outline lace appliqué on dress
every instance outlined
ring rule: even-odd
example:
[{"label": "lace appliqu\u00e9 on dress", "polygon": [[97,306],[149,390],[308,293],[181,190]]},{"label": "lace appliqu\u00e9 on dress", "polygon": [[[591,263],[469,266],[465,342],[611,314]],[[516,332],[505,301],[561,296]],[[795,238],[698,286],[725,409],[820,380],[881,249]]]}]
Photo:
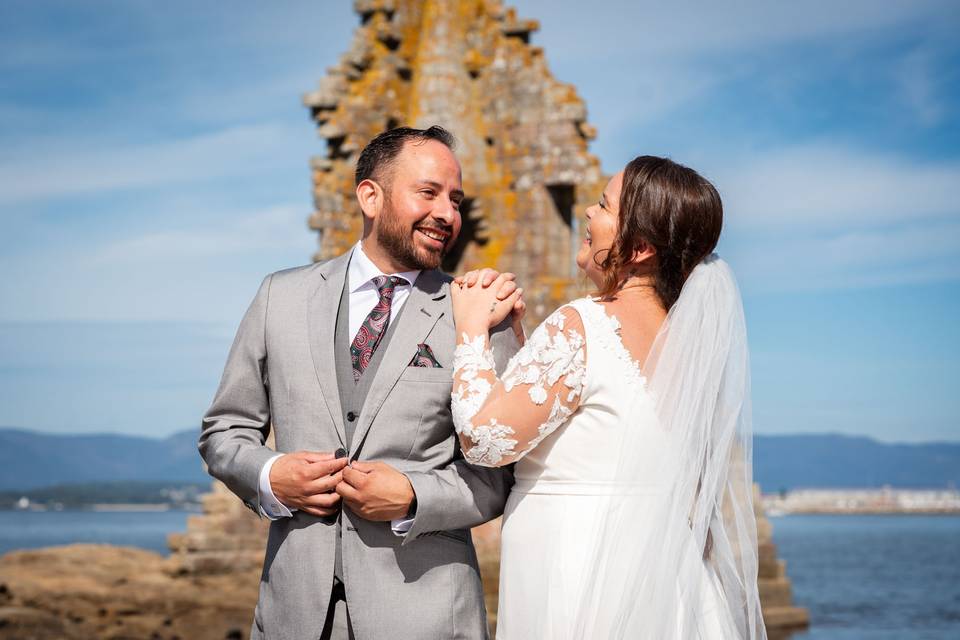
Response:
[{"label": "lace appliqu\u00e9 on dress", "polygon": [[574,411],[566,405],[574,405],[582,392],[585,370],[585,341],[583,335],[571,329],[564,332],[564,315],[561,308],[549,317],[534,333],[525,347],[511,360],[503,377],[504,388],[509,393],[516,385],[530,384],[528,391],[529,398],[535,405],[542,405],[548,398],[548,391],[563,377],[562,384],[566,392],[561,402],[561,393],[556,394],[548,419],[538,427],[538,434],[525,448],[523,453],[529,451],[570,417]]},{"label": "lace appliqu\u00e9 on dress", "polygon": [[515,434],[513,430],[492,420],[490,424],[482,427],[474,427],[470,421],[478,412],[492,389],[492,382],[496,380],[493,355],[484,336],[477,336],[472,340],[464,333],[462,343],[456,347],[453,360],[454,376],[459,383],[452,394],[451,412],[456,432],[467,436],[474,445],[468,449],[464,449],[465,460],[474,464],[490,466],[496,466],[504,455],[512,454],[517,441],[509,437]]},{"label": "lace appliqu\u00e9 on dress", "polygon": [[[540,407],[553,396],[548,415],[532,410],[526,413],[542,415],[534,425],[504,424],[492,416],[478,422],[475,417],[480,414],[497,381],[493,368],[493,358],[483,336],[471,341],[464,335],[464,342],[456,348],[454,359],[455,388],[452,397],[452,412],[455,427],[458,433],[468,438],[472,446],[462,447],[467,461],[477,465],[498,466],[507,458],[519,459],[560,426],[572,415],[582,390],[586,368],[584,335],[571,327],[565,331],[566,314],[576,313],[571,309],[560,308],[536,329],[526,344],[511,360],[503,377],[500,394],[509,396],[518,385],[530,385],[525,397],[510,398],[509,403],[528,402]],[[526,442],[519,452],[515,449],[519,439]]]},{"label": "lace appliqu\u00e9 on dress", "polygon": [[[603,348],[609,349],[614,353],[623,365],[628,374],[629,379],[634,386],[642,387],[646,386],[646,379],[642,372],[641,363],[634,359],[623,343],[621,337],[621,325],[616,316],[608,314],[602,304],[593,298],[583,298],[592,303],[589,307],[595,311],[595,319],[599,325],[605,327],[606,331],[598,332],[598,340]],[[583,311],[582,305],[577,308]]]}]

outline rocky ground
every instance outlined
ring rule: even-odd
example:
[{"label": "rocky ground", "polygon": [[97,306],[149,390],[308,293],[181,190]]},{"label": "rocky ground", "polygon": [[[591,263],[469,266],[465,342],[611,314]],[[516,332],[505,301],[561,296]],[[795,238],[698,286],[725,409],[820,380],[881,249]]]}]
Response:
[{"label": "rocky ground", "polygon": [[[259,585],[259,567],[253,567],[227,574],[186,572],[178,561],[141,549],[103,545],[80,544],[27,551],[12,552],[0,558],[0,640],[245,640],[248,636]],[[473,530],[482,572],[491,627],[496,624],[497,576],[499,565],[499,520]]]},{"label": "rocky ground", "polygon": [[250,570],[241,574],[202,576],[177,575],[175,567],[159,554],[133,548],[83,544],[9,553],[0,559],[0,640],[87,640],[91,639],[128,640],[241,640],[248,637],[259,581],[259,570]]}]

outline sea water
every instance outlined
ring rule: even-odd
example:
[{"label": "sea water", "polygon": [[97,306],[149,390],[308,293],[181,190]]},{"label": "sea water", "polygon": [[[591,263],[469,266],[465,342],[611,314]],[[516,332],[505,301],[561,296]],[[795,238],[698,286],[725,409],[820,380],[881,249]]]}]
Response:
[{"label": "sea water", "polygon": [[186,521],[191,512],[178,510],[160,511],[122,511],[53,510],[47,511],[0,511],[0,554],[19,549],[30,549],[76,543],[94,543],[139,547],[167,555],[166,537],[168,533],[186,530]]},{"label": "sea water", "polygon": [[809,632],[794,635],[791,640],[866,639],[955,640],[960,638],[960,516],[920,516],[908,515],[870,516],[848,515],[790,515],[770,519],[780,557],[787,561],[787,573],[792,581],[795,604],[808,608],[812,617]]}]

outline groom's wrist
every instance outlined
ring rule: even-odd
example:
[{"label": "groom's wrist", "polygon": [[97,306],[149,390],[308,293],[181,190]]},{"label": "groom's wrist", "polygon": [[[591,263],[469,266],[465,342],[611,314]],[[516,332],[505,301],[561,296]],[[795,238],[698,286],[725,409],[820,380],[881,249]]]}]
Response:
[{"label": "groom's wrist", "polygon": [[417,508],[417,495],[413,483],[407,474],[403,474],[404,479],[407,481],[410,493],[410,499],[406,513],[404,518],[411,519],[415,517]]}]

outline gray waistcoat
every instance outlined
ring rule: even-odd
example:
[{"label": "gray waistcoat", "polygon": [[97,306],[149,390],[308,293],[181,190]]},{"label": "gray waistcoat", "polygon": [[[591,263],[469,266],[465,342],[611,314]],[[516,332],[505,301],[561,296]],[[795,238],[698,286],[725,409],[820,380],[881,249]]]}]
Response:
[{"label": "gray waistcoat", "polygon": [[[357,456],[361,443],[353,443],[353,436],[358,418],[387,346],[403,312],[407,305],[388,324],[386,333],[381,340],[370,362],[357,382],[354,380],[350,346],[354,336],[349,336],[349,291],[350,287],[349,276],[344,279],[338,310],[335,332],[335,365],[346,443],[351,460]],[[337,523],[338,532],[335,565],[335,578],[342,580],[342,553],[340,543],[342,536],[342,516]]]}]

